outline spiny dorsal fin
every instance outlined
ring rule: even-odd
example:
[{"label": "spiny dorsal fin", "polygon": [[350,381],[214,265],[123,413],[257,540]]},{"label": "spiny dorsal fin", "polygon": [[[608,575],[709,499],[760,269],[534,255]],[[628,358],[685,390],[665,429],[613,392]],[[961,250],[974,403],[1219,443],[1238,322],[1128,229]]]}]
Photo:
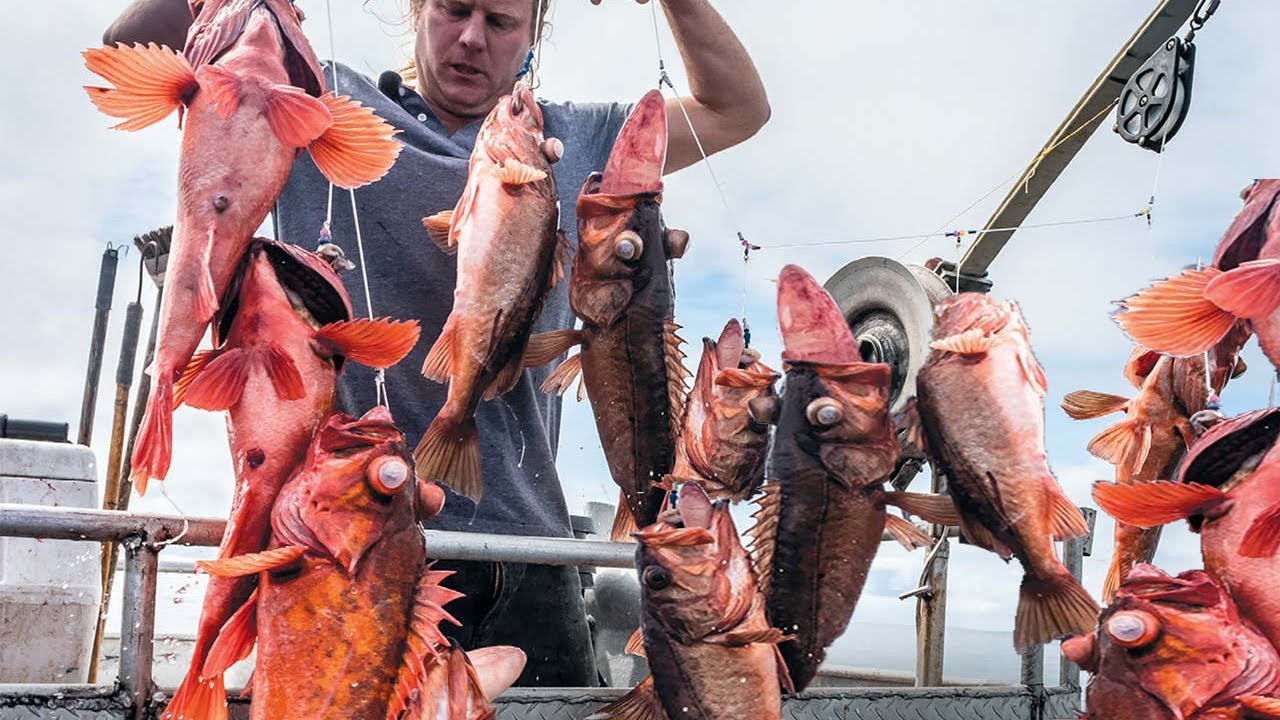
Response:
[{"label": "spiny dorsal fin", "polygon": [[757,521],[746,533],[751,542],[750,555],[757,578],[757,584],[762,594],[768,599],[770,593],[773,559],[776,546],[776,536],[780,515],[782,497],[780,483],[773,482],[765,485],[761,496],[755,501],[759,509],[751,516]]},{"label": "spiny dorsal fin", "polygon": [[387,718],[398,718],[403,711],[409,707],[414,693],[422,687],[427,675],[429,666],[438,661],[451,645],[439,628],[440,622],[447,621],[459,626],[459,622],[445,610],[444,605],[464,595],[439,584],[454,573],[450,571],[434,571],[428,566],[419,580],[410,617],[407,645],[398,675]]},{"label": "spiny dorsal fin", "polygon": [[687,392],[685,381],[692,374],[682,365],[686,355],[681,347],[684,341],[676,332],[682,328],[671,319],[667,319],[664,323],[664,353],[667,373],[669,410],[673,438],[679,434],[682,423],[684,408]]}]

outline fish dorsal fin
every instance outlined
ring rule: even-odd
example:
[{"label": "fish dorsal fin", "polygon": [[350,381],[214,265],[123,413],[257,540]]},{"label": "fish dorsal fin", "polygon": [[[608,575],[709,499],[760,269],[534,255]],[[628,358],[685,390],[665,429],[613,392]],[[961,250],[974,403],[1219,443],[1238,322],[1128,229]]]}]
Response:
[{"label": "fish dorsal fin", "polygon": [[610,536],[611,542],[629,542],[632,538],[632,534],[640,530],[630,507],[625,490],[620,490],[620,498]]},{"label": "fish dorsal fin", "polygon": [[675,438],[680,432],[687,393],[685,380],[692,375],[682,363],[686,356],[682,348],[683,340],[677,333],[682,328],[671,319],[667,319],[664,323],[664,352],[668,389],[669,415],[672,437]]},{"label": "fish dorsal fin", "polygon": [[746,533],[751,541],[750,555],[757,579],[757,584],[765,598],[769,598],[777,530],[780,519],[782,497],[780,483],[772,482],[762,486],[763,494],[755,501],[759,508],[752,516],[756,522]]},{"label": "fish dorsal fin", "polygon": [[1205,296],[1206,288],[1223,273],[1213,266],[1200,269],[1190,269],[1179,275],[1157,282],[1120,303],[1123,309],[1115,315],[1115,320],[1136,343],[1152,350],[1176,356],[1188,356],[1201,353],[1210,348],[1228,332],[1236,320],[1232,313],[1219,307]]},{"label": "fish dorsal fin", "polygon": [[334,322],[323,326],[316,333],[316,338],[329,344],[336,353],[361,364],[375,368],[389,367],[400,361],[416,344],[420,335],[418,320],[396,321],[387,318],[374,319],[361,319]]},{"label": "fish dorsal fin", "polygon": [[302,547],[290,545],[271,550],[222,559],[196,561],[197,568],[217,577],[232,578],[241,577],[283,567],[299,560],[306,550]]},{"label": "fish dorsal fin", "polygon": [[651,675],[637,685],[624,697],[587,717],[586,720],[668,720],[665,712],[658,698]]},{"label": "fish dorsal fin", "polygon": [[86,87],[90,100],[103,114],[123,120],[113,128],[128,131],[139,130],[162,120],[181,107],[195,92],[198,86],[195,74],[186,59],[172,50],[155,44],[126,46],[121,43],[114,47],[96,48],[84,51],[85,67],[112,84],[114,88]]},{"label": "fish dorsal fin", "polygon": [[1090,419],[1100,417],[1117,412],[1123,412],[1129,403],[1128,399],[1117,395],[1085,390],[1068,393],[1062,401],[1061,406],[1068,416],[1077,420]]},{"label": "fish dorsal fin", "polygon": [[418,583],[410,616],[407,645],[397,678],[387,718],[398,718],[413,701],[415,692],[422,689],[429,673],[450,649],[450,640],[440,631],[440,624],[446,621],[456,625],[460,624],[443,608],[446,604],[464,595],[440,584],[445,579],[452,575],[452,571],[433,571],[428,565]]},{"label": "fish dorsal fin", "polygon": [[624,649],[624,653],[641,657],[646,657],[646,649],[644,645],[642,627],[638,627],[629,638]]},{"label": "fish dorsal fin", "polygon": [[1052,502],[1050,520],[1050,526],[1054,541],[1064,541],[1086,535],[1088,531],[1088,525],[1079,509],[1063,494],[1055,481],[1052,477],[1045,477],[1043,481],[1046,487],[1046,491]]},{"label": "fish dorsal fin", "polygon": [[368,108],[348,97],[326,93],[318,99],[327,109],[332,122],[322,134],[307,146],[313,160],[322,174],[337,186],[349,189],[354,189],[381,179],[391,168],[404,146],[393,137],[400,132]]},{"label": "fish dorsal fin", "polygon": [[453,345],[454,335],[452,325],[446,321],[445,325],[440,334],[429,350],[423,364],[422,371],[423,376],[438,383],[447,383],[453,376]]}]

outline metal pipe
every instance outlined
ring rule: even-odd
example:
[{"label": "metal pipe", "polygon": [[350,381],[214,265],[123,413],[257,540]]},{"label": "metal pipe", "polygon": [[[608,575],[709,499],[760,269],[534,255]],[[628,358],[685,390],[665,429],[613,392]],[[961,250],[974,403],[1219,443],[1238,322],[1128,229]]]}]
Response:
[{"label": "metal pipe", "polygon": [[119,681],[122,690],[131,701],[134,720],[144,720],[153,689],[152,672],[156,592],[158,572],[158,548],[136,536],[125,541],[125,568]]},{"label": "metal pipe", "polygon": [[[119,361],[117,367],[115,399],[113,409],[112,432],[108,455],[106,479],[103,492],[103,509],[114,510],[119,506],[119,494],[121,463],[125,439],[125,429],[130,389],[132,385],[142,316],[142,306],[137,300],[128,304]],[[107,608],[109,601],[115,562],[115,546],[111,543],[104,543],[101,556],[101,600],[97,625],[92,646],[88,678],[90,682],[96,682],[99,656]],[[139,278],[139,292],[142,286]]]},{"label": "metal pipe", "polygon": [[[919,585],[929,589],[917,595],[916,618],[917,642],[915,685],[919,687],[934,687],[942,684],[945,653],[945,626],[950,540],[952,529],[942,525],[933,525],[930,533],[935,543],[926,558]],[[931,480],[932,491],[939,494],[947,492],[945,476],[935,468]]]},{"label": "metal pipe", "polygon": [[78,444],[88,446],[91,442],[93,422],[96,408],[97,392],[101,371],[108,317],[109,317],[118,261],[119,249],[109,245],[103,253],[95,307],[95,316],[91,339],[87,370],[77,440]]},{"label": "metal pipe", "polygon": [[133,536],[145,535],[150,542],[163,542],[172,540],[180,535],[179,544],[198,546],[216,546],[220,543],[226,521],[207,519],[189,519],[165,515],[142,515],[104,510],[0,503],[0,536],[27,537],[50,539],[95,541],[122,541]]}]

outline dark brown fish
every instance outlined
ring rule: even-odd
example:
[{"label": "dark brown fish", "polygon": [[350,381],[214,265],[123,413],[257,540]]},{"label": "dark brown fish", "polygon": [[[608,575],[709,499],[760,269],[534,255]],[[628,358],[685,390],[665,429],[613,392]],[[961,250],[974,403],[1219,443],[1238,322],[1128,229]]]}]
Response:
[{"label": "dark brown fish", "polygon": [[861,362],[857,345],[837,305],[813,278],[796,266],[785,267],[778,282],[778,320],[784,344],[785,385],[780,400],[769,398],[753,403],[759,421],[777,423],[768,469],[768,481],[752,534],[754,554],[771,623],[795,638],[779,645],[796,688],[804,689],[815,675],[829,645],[844,632],[854,610],[887,526],[909,549],[929,544],[929,538],[904,519],[886,514],[887,502],[957,522],[949,498],[885,492],[883,488],[900,453],[889,411],[890,368],[885,364]]},{"label": "dark brown fish", "polygon": [[784,635],[769,625],[749,557],[740,542],[726,500],[713,504],[696,482],[679,485],[674,508],[659,521],[637,534],[636,564],[641,583],[643,643],[652,675],[624,698],[590,717],[602,720],[780,720],[782,690],[791,688],[776,646]]},{"label": "dark brown fish", "polygon": [[683,356],[674,318],[674,290],[667,262],[683,255],[688,234],[665,228],[661,214],[662,172],[667,136],[665,108],[661,94],[655,89],[642,99],[620,132],[604,175],[589,176],[577,201],[579,242],[569,286],[570,305],[583,324],[580,353],[564,361],[542,386],[548,392],[564,392],[580,371],[612,477],[621,489],[622,496],[612,534],[613,540],[625,540],[634,529],[653,523],[663,503],[662,478],[672,471],[685,396]]},{"label": "dark brown fish", "polygon": [[1006,560],[1016,556],[1025,568],[1013,633],[1016,651],[1063,636],[1087,633],[1095,627],[1099,607],[1056,557],[1052,541],[1077,537],[1089,531],[1080,511],[1063,494],[1048,465],[1044,444],[1044,401],[1047,379],[1031,351],[1027,330],[1017,306],[1010,302],[998,305],[984,294],[964,293],[939,303],[930,356],[917,377],[919,409],[930,461],[947,476],[948,489],[960,513],[961,531],[971,543],[989,550]]}]

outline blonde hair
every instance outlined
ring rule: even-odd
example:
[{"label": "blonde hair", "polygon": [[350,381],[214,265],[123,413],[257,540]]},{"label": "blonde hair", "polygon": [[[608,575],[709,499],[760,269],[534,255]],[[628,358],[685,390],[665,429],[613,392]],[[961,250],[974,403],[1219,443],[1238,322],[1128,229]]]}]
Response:
[{"label": "blonde hair", "polygon": [[[550,8],[551,0],[535,0],[535,22],[539,24],[534,33],[534,44],[539,44],[548,35],[550,26],[548,15]],[[403,82],[413,84],[418,80],[416,60],[413,50],[413,43],[409,42],[409,56],[401,67],[396,71],[401,75]],[[404,22],[412,29],[410,34],[416,34],[416,28],[419,15],[428,0],[408,0],[408,8],[404,17]]]}]

